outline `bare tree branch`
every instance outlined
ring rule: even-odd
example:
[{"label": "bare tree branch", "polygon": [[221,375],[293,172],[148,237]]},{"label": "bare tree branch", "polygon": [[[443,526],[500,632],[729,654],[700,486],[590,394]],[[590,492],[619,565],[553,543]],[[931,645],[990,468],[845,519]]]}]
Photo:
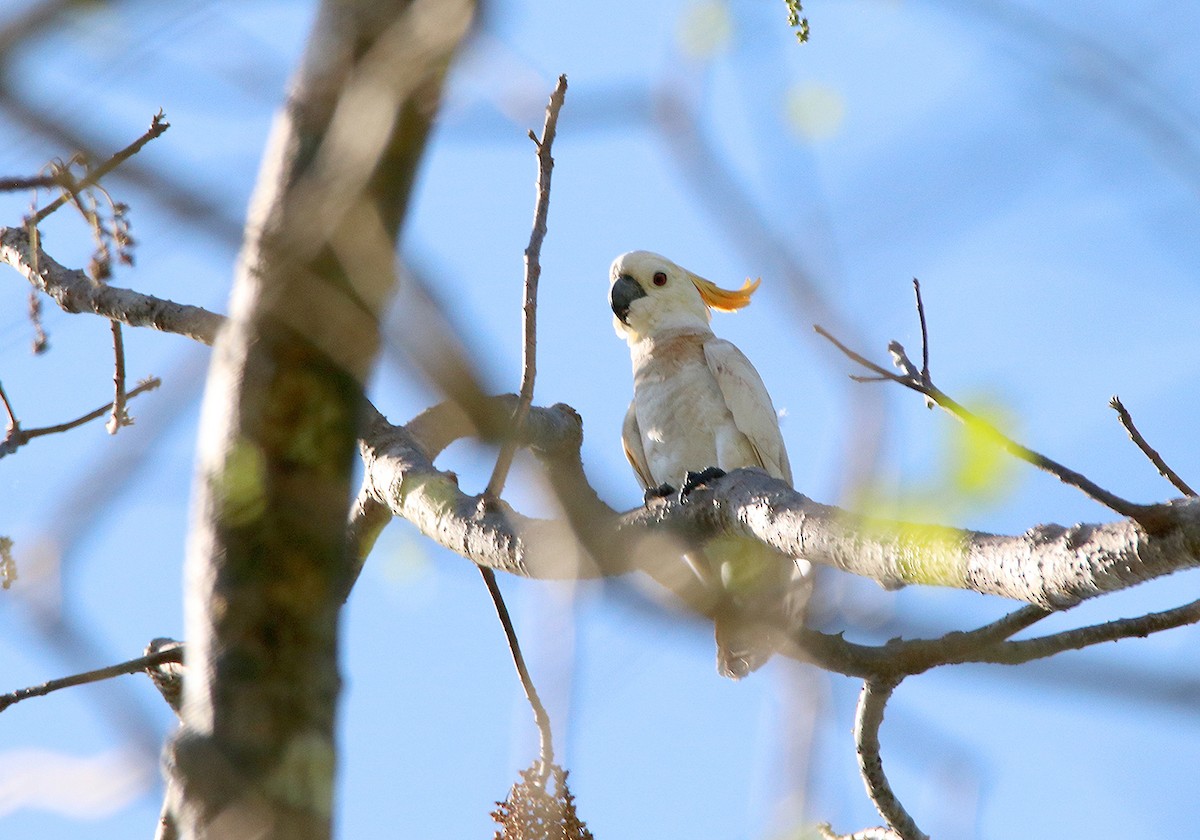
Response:
[{"label": "bare tree branch", "polygon": [[27,228],[23,227],[0,228],[0,260],[15,268],[39,291],[50,297],[65,311],[71,313],[89,312],[135,327],[145,326],[164,331],[180,334],[206,344],[212,344],[224,318],[201,307],[181,304],[106,284],[98,284],[83,271],[64,267],[38,247],[34,249]]},{"label": "bare tree branch", "polygon": [[889,371],[850,349],[820,325],[814,325],[815,331],[833,344],[849,358],[874,373],[872,378],[851,377],[859,381],[889,380],[926,396],[927,401],[939,406],[973,428],[982,432],[1011,455],[1055,476],[1064,483],[1074,487],[1123,516],[1133,519],[1148,530],[1157,531],[1170,527],[1169,517],[1164,518],[1161,506],[1137,504],[1124,499],[1105,489],[1081,474],[1011,439],[992,424],[970,411],[936,387],[928,375],[927,336],[919,284],[914,281],[918,311],[922,327],[923,365],[920,371],[908,357],[902,345],[895,341],[889,343],[888,350],[900,374]]},{"label": "bare tree branch", "polygon": [[96,682],[127,674],[135,673],[158,667],[168,663],[181,663],[183,659],[183,650],[176,647],[154,652],[120,663],[102,668],[48,681],[42,684],[0,695],[0,712],[21,701],[33,697],[40,697],[62,689]]},{"label": "bare tree branch", "polygon": [[[550,578],[622,573],[639,567],[639,549],[665,538],[685,542],[724,534],[759,540],[781,553],[874,579],[887,587],[921,584],[967,589],[1022,601],[1046,609],[1062,609],[1098,595],[1200,565],[1200,501],[1178,499],[1158,506],[1170,528],[1154,536],[1129,519],[1105,524],[1041,525],[1015,536],[875,519],[816,502],[757,470],[737,470],[694,491],[689,503],[668,502],[606,517],[602,507],[591,508],[593,526],[604,532],[609,551],[588,561],[564,546],[553,523],[508,513],[512,520],[476,514],[477,501],[461,492],[453,477],[436,469],[407,430],[381,422],[369,428],[364,437],[365,480],[394,514],[409,519],[430,537],[476,563],[522,575]],[[530,411],[540,422],[528,437],[551,456],[572,464],[571,450],[580,433],[577,416],[565,406]],[[565,550],[565,559],[555,560],[555,552]]]},{"label": "bare tree branch", "polygon": [[1159,453],[1151,447],[1135,426],[1129,413],[1119,398],[1115,394],[1111,399],[1109,404],[1118,414],[1121,424],[1126,430],[1130,438],[1154,465],[1160,474],[1186,496],[1195,497],[1196,493],[1178,474],[1167,465]]},{"label": "bare tree branch", "polygon": [[1175,608],[1134,618],[1120,619],[1066,631],[1043,637],[999,643],[983,649],[960,661],[980,662],[1015,665],[1098,644],[1133,637],[1145,637],[1153,633],[1200,622],[1200,599]]},{"label": "bare tree branch", "polygon": [[928,836],[921,831],[895,795],[883,770],[880,752],[879,730],[883,721],[885,707],[898,683],[868,680],[864,684],[859,700],[855,720],[854,733],[860,770],[869,796],[890,829],[899,840],[928,840]]},{"label": "bare tree branch", "polygon": [[[500,497],[517,449],[519,437],[532,402],[536,375],[536,332],[537,292],[541,271],[540,256],[542,244],[546,235],[553,159],[551,154],[559,114],[564,103],[568,78],[561,74],[548,104],[541,140],[530,130],[529,135],[537,147],[538,175],[533,229],[525,253],[523,324],[523,365],[520,391],[509,434],[502,445],[481,502],[488,505]],[[553,737],[550,718],[531,678],[514,628],[493,569],[479,565],[479,570],[491,597],[505,634],[508,646],[528,703],[531,707],[540,738],[540,780],[544,783],[552,769],[554,760]]]},{"label": "bare tree branch", "polygon": [[[5,395],[3,402],[8,412],[9,422],[7,434],[0,444],[0,458],[13,453],[31,440],[43,436],[65,432],[99,418],[112,410],[114,404],[106,404],[80,417],[66,423],[26,430],[21,428],[12,413],[11,407]],[[126,400],[131,399],[145,392],[158,388],[161,384],[161,379],[151,376],[125,395]],[[0,396],[4,396],[1,388]]]},{"label": "bare tree branch", "polygon": [[329,0],[322,4],[300,68],[264,159],[233,292],[229,322],[217,341],[207,386],[196,490],[198,516],[189,544],[185,608],[189,666],[180,731],[167,750],[171,781],[167,820],[186,838],[230,836],[230,819],[248,836],[294,840],[322,840],[331,836],[336,758],[340,584],[351,562],[345,521],[355,449],[366,407],[361,392],[380,346],[379,319],[395,284],[394,255],[412,187],[451,58],[468,29],[475,7],[467,0]]},{"label": "bare tree branch", "polygon": [[34,176],[20,176],[0,177],[0,192],[7,192],[58,186],[64,186],[67,179],[59,172]]},{"label": "bare tree branch", "polygon": [[69,177],[69,171],[65,170],[58,174],[66,182],[61,184],[65,193],[35,213],[30,221],[34,225],[38,224],[68,201],[75,200],[80,192],[99,183],[100,180],[142,149],[145,145],[163,134],[171,125],[166,121],[163,112],[159,111],[152,119],[151,125],[143,135],[123,149],[115,153],[106,161],[94,169],[89,169],[84,177],[78,180]]},{"label": "bare tree branch", "polygon": [[560,75],[547,107],[542,135],[540,140],[530,131],[529,135],[536,145],[539,165],[534,221],[529,243],[525,251],[525,271],[523,317],[523,369],[519,398],[512,422],[514,433],[502,446],[485,493],[487,497],[498,498],[501,493],[517,447],[516,436],[532,403],[536,373],[536,322],[538,285],[541,273],[540,257],[542,244],[546,235],[552,173],[554,162],[551,152],[556,133],[558,117],[564,102],[567,88],[567,76]]},{"label": "bare tree branch", "polygon": [[930,381],[929,362],[929,345],[927,323],[920,288],[920,284],[918,278],[913,278],[913,284],[917,311],[921,335],[922,360],[921,379],[926,382]]},{"label": "bare tree branch", "polygon": [[822,840],[900,840],[899,835],[890,829],[883,827],[871,827],[843,835],[836,833],[828,823],[820,823],[815,827]]},{"label": "bare tree branch", "polygon": [[115,362],[114,363],[114,397],[111,408],[110,418],[106,425],[106,429],[110,435],[115,435],[122,426],[130,425],[133,421],[127,413],[126,406],[127,397],[125,379],[125,356],[123,339],[120,322],[113,320],[110,324],[112,332]]},{"label": "bare tree branch", "polygon": [[41,320],[41,298],[37,291],[31,288],[29,292],[29,299],[28,312],[31,324],[34,330],[34,339],[32,343],[32,351],[35,355],[43,353],[49,349],[49,342]]}]

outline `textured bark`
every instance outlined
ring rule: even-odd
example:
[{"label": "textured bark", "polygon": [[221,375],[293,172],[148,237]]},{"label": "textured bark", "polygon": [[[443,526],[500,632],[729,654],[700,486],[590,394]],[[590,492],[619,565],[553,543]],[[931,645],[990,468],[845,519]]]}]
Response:
[{"label": "textured bark", "polygon": [[815,502],[757,471],[745,470],[732,473],[692,496],[691,503],[661,514],[636,510],[626,517],[626,525],[647,524],[658,519],[689,522],[699,533],[729,532],[760,540],[786,554],[872,578],[887,587],[920,584],[968,589],[1054,609],[1069,607],[1081,601],[1200,564],[1200,500],[1183,498],[1156,507],[1156,514],[1168,526],[1153,536],[1128,518],[1107,524],[1039,525],[1020,535],[1008,536],[936,526],[876,520]]},{"label": "textured bark", "polygon": [[[1165,524],[1152,534],[1128,518],[1105,524],[1037,525],[1021,535],[1005,536],[930,525],[878,521],[813,501],[762,474],[746,471],[731,474],[694,494],[688,505],[662,503],[617,517],[588,486],[577,457],[582,431],[577,415],[567,406],[532,409],[525,439],[553,468],[550,475],[566,505],[571,527],[585,546],[608,545],[603,552],[582,551],[564,526],[525,518],[515,513],[480,515],[477,497],[462,493],[451,476],[436,469],[430,460],[454,439],[475,435],[494,440],[516,400],[511,396],[482,415],[440,405],[398,428],[377,417],[362,439],[366,478],[355,529],[358,558],[340,585],[346,593],[375,536],[393,514],[409,518],[436,541],[478,564],[533,577],[593,576],[622,573],[646,565],[653,575],[657,564],[650,558],[634,559],[634,549],[651,535],[693,540],[726,531],[757,539],[789,554],[870,578],[889,588],[916,583],[969,589],[1055,609],[1200,564],[1200,502],[1183,497],[1156,507],[1155,516]],[[81,272],[65,268],[41,251],[34,261],[24,229],[0,229],[0,256],[70,312],[93,312],[133,325],[146,325],[209,342],[223,318],[213,313],[122,289],[97,285]],[[426,491],[409,497],[403,490],[421,481]]]},{"label": "textured bark", "polygon": [[[581,543],[587,548],[563,554],[562,533],[549,522],[507,513],[503,516],[478,514],[476,498],[462,493],[451,476],[436,469],[419,445],[418,436],[403,428],[377,424],[368,431],[364,445],[368,482],[376,500],[415,524],[429,537],[476,563],[531,577],[593,576],[643,570],[657,577],[663,552],[730,533],[763,542],[785,554],[874,579],[886,587],[920,584],[968,589],[1055,609],[1200,564],[1200,499],[1179,499],[1159,507],[1170,528],[1152,536],[1131,520],[1092,525],[1041,525],[1015,536],[872,519],[814,501],[758,470],[738,470],[695,491],[685,503],[665,500],[618,516],[597,500],[577,467],[578,418],[565,406],[532,410],[531,441],[553,467],[552,473],[577,535],[586,527]],[[437,443],[443,447],[450,433],[443,432]]]},{"label": "textured bark", "polygon": [[[461,406],[437,405],[404,426],[390,425],[359,397],[362,375],[375,350],[377,311],[387,292],[396,231],[434,99],[417,66],[440,68],[446,56],[410,32],[459,32],[435,25],[454,3],[413,3],[412,31],[386,23],[409,4],[363,2],[370,19],[356,35],[354,3],[330,3],[318,25],[319,41],[291,102],[275,170],[265,176],[268,199],[260,201],[234,297],[231,327],[219,345],[206,423],[202,523],[192,552],[193,615],[191,662],[202,675],[188,683],[198,693],[186,738],[216,738],[215,716],[245,724],[246,754],[223,747],[199,763],[176,762],[201,775],[218,765],[263,774],[279,752],[256,753],[255,740],[276,723],[269,710],[282,705],[314,722],[319,756],[327,760],[335,682],[336,613],[380,529],[395,515],[409,519],[436,542],[480,565],[535,578],[580,578],[644,571],[702,612],[712,605],[676,560],[688,545],[730,534],[764,542],[780,552],[874,579],[886,587],[920,584],[963,588],[1055,609],[1200,564],[1200,500],[1180,499],[1147,509],[1151,532],[1129,519],[1093,525],[1040,525],[1013,536],[871,519],[813,501],[758,471],[739,470],[695,491],[686,503],[666,500],[619,515],[597,498],[579,463],[582,421],[567,405],[531,409],[521,439],[542,458],[565,515],[555,522],[524,517],[501,502],[484,505],[432,462],[446,445],[465,435],[494,441],[503,437],[516,397],[485,399],[472,384],[469,367],[437,345],[435,357],[417,363],[433,370]],[[212,343],[224,318],[208,311],[93,282],[32,246],[25,228],[0,229],[0,257],[68,312],[87,312]],[[910,673],[967,656],[943,647],[869,650],[804,630],[796,654],[862,676]],[[1194,622],[1200,606],[1193,604],[1153,616],[1060,634],[1053,639],[990,644],[974,661],[1014,662],[1094,642]],[[361,435],[364,480],[348,533],[343,522],[355,430]],[[357,121],[347,101],[374,108],[380,89],[392,97],[394,120]],[[368,63],[381,83],[347,96],[352,76]],[[280,648],[309,645],[317,660],[280,658]],[[312,691],[308,711],[287,692]],[[234,793],[261,784],[254,775],[233,785]],[[321,628],[309,638],[292,638],[294,627]],[[222,694],[244,689],[242,706]],[[291,728],[290,710],[278,717]]]},{"label": "textured bark", "polygon": [[291,97],[273,133],[253,205],[228,320],[216,343],[202,420],[197,515],[189,547],[186,609],[188,646],[182,730],[169,749],[169,820],[182,838],[324,838],[330,836],[334,799],[339,584],[349,560],[345,521],[362,411],[362,384],[377,353],[379,315],[392,290],[395,243],[448,60],[470,21],[469,4],[415,0],[330,2],[323,6]]},{"label": "textured bark", "polygon": [[71,313],[93,313],[131,326],[146,327],[183,335],[206,344],[212,344],[224,318],[200,307],[176,303],[130,290],[96,282],[83,271],[64,267],[39,248],[33,248],[27,228],[0,228],[0,258],[18,271],[38,290],[48,295],[65,311]]}]

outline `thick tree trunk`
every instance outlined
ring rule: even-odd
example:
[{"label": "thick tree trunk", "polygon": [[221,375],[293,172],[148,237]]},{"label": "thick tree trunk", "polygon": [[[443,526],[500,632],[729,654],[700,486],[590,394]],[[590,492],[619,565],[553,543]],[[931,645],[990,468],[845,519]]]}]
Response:
[{"label": "thick tree trunk", "polygon": [[449,58],[468,28],[471,4],[428,0],[328,0],[321,10],[305,59],[267,153],[251,213],[228,320],[217,338],[202,420],[196,510],[187,563],[187,670],[181,731],[167,752],[171,775],[166,828],[185,838],[325,838],[331,834],[335,757],[339,586],[349,562],[345,528],[363,403],[362,384],[376,355],[380,312],[392,291],[396,239]]}]

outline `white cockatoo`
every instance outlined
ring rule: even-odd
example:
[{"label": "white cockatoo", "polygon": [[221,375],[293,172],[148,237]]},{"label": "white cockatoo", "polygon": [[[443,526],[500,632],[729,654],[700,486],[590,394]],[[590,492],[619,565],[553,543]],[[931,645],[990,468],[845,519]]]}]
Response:
[{"label": "white cockatoo", "polygon": [[[792,475],[775,408],[758,372],[736,345],[716,337],[710,328],[711,310],[734,311],[747,306],[760,281],[748,281],[739,290],[725,290],[657,254],[635,250],[617,257],[610,270],[610,300],[616,332],[627,341],[632,355],[634,395],[623,426],[623,449],[648,497],[687,490],[705,470],[755,467],[791,484]],[[798,624],[809,590],[808,566],[750,541],[727,538],[706,545],[703,557],[688,557],[694,571],[734,609],[715,610],[719,672],[738,679],[763,664],[777,647],[781,629]]]}]

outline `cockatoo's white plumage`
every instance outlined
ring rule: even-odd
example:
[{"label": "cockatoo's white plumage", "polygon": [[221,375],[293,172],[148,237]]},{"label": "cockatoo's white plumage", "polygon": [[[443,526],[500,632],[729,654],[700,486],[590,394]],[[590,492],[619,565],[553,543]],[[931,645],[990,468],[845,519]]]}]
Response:
[{"label": "cockatoo's white plumage", "polygon": [[[620,256],[612,263],[610,297],[616,332],[629,343],[633,363],[634,395],[623,426],[623,448],[644,490],[669,485],[679,489],[689,473],[715,466],[726,471],[756,466],[790,484],[793,478],[775,410],[761,377],[736,346],[715,336],[709,325],[712,308],[732,311],[746,306],[759,281],[748,282],[738,291],[724,290],[655,253],[635,250]],[[804,576],[807,568],[759,546],[712,546],[705,553],[721,579],[744,579],[746,566],[753,567],[752,599],[798,613],[808,589]],[[774,649],[761,628],[723,627],[718,616],[718,667],[725,675],[739,677],[762,664]],[[763,624],[779,624],[779,615],[763,616]]]}]

